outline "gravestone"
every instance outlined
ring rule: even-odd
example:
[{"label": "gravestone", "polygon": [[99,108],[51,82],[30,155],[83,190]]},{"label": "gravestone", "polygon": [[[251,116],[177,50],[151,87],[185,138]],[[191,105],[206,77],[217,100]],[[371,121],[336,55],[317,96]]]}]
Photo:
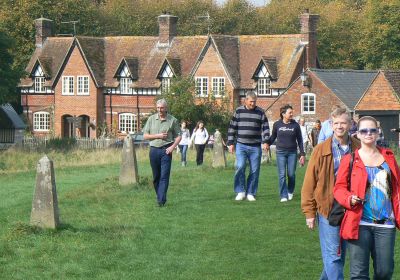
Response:
[{"label": "gravestone", "polygon": [[213,167],[226,167],[226,163],[225,148],[223,141],[222,136],[218,129],[216,129],[216,131],[214,135],[213,156],[212,168]]},{"label": "gravestone", "polygon": [[45,228],[56,229],[59,225],[59,213],[55,179],[54,168],[53,163],[46,155],[39,160],[37,166],[36,185],[33,198],[31,215],[30,224],[34,226]]},{"label": "gravestone", "polygon": [[132,137],[129,135],[124,138],[122,153],[122,158],[119,182],[120,185],[124,185],[135,184],[139,182],[138,177],[138,169],[135,148]]}]

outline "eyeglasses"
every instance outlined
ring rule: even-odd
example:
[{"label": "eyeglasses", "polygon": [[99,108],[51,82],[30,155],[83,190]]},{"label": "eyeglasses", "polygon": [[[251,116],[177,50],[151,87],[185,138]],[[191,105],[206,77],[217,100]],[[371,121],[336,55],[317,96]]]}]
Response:
[{"label": "eyeglasses", "polygon": [[359,133],[364,135],[369,134],[374,134],[378,133],[378,129],[376,128],[364,128],[357,131],[359,132]]}]

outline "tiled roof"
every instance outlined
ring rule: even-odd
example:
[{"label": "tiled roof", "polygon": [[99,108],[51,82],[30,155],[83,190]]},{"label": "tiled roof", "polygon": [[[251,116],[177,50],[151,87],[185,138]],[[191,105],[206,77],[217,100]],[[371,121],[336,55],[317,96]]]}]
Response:
[{"label": "tiled roof", "polygon": [[[265,63],[272,77],[278,77],[270,83],[272,88],[287,88],[297,75],[297,68],[301,60],[304,49],[300,34],[292,35],[251,35],[233,36],[221,35],[199,36],[180,36],[174,37],[169,47],[159,47],[158,42],[158,36],[140,36],[88,37],[77,36],[75,41],[81,51],[98,87],[118,87],[118,82],[114,75],[124,59],[134,77],[133,88],[156,88],[160,87],[159,72],[165,62],[169,63],[175,75],[188,76],[192,74],[207,49],[208,43],[214,44],[225,69],[235,88],[254,89],[256,85],[253,75],[261,60]],[[35,64],[39,60],[50,80],[45,84],[52,86],[64,62],[74,43],[75,38],[69,37],[49,37],[41,48],[36,49],[27,67],[27,71],[31,73]],[[22,79],[20,86],[32,86],[32,79]]]},{"label": "tiled roof", "polygon": [[398,98],[400,99],[400,71],[396,71],[390,70],[392,71],[387,70],[383,70],[385,71],[381,71],[385,74],[384,75],[391,85],[395,92]]},{"label": "tiled roof", "polygon": [[354,70],[344,70],[346,69],[333,70],[311,69],[312,72],[316,74],[323,83],[345,104],[348,108],[353,109],[361,97],[371,84],[378,73],[378,71]]},{"label": "tiled roof", "polygon": [[[0,127],[8,128],[25,129],[26,126],[22,120],[11,105],[7,103],[7,104],[0,105],[0,111],[2,112],[0,115],[0,119],[2,126]],[[2,116],[3,116],[7,117],[10,123],[2,118]],[[12,128],[8,126],[11,124]]]},{"label": "tiled roof", "polygon": [[[46,86],[53,86],[56,76],[61,68],[68,53],[75,39],[71,37],[49,37],[44,43],[42,48],[36,48],[36,49],[31,58],[26,69],[25,69],[27,73],[31,74],[38,61],[42,66],[46,74],[51,77],[46,81]],[[20,86],[32,86],[32,78],[23,78],[20,82]]]}]

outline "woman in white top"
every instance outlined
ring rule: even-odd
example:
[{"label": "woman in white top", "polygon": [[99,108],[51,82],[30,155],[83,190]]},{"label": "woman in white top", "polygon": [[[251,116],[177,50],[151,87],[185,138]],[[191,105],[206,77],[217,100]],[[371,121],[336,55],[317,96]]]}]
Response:
[{"label": "woman in white top", "polygon": [[190,142],[190,132],[188,128],[187,130],[187,125],[186,121],[182,121],[181,124],[181,135],[182,137],[180,142],[178,146],[180,150],[181,156],[181,162],[182,166],[186,166],[187,165],[187,161],[186,158],[188,146]]},{"label": "woman in white top", "polygon": [[196,150],[196,159],[197,165],[202,165],[203,161],[203,158],[205,147],[209,137],[209,135],[204,125],[203,121],[198,121],[191,138],[191,141],[194,142]]}]

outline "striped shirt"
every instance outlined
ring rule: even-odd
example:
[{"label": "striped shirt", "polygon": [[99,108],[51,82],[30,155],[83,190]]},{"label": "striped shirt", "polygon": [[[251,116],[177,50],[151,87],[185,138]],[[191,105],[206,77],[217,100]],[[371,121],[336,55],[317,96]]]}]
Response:
[{"label": "striped shirt", "polygon": [[270,135],[270,131],[267,117],[266,117],[264,112],[261,108],[257,106],[252,110],[247,109],[244,105],[237,108],[230,122],[228,132],[228,137],[227,146],[235,144],[235,141],[242,144],[254,146],[259,145],[266,142]]}]

